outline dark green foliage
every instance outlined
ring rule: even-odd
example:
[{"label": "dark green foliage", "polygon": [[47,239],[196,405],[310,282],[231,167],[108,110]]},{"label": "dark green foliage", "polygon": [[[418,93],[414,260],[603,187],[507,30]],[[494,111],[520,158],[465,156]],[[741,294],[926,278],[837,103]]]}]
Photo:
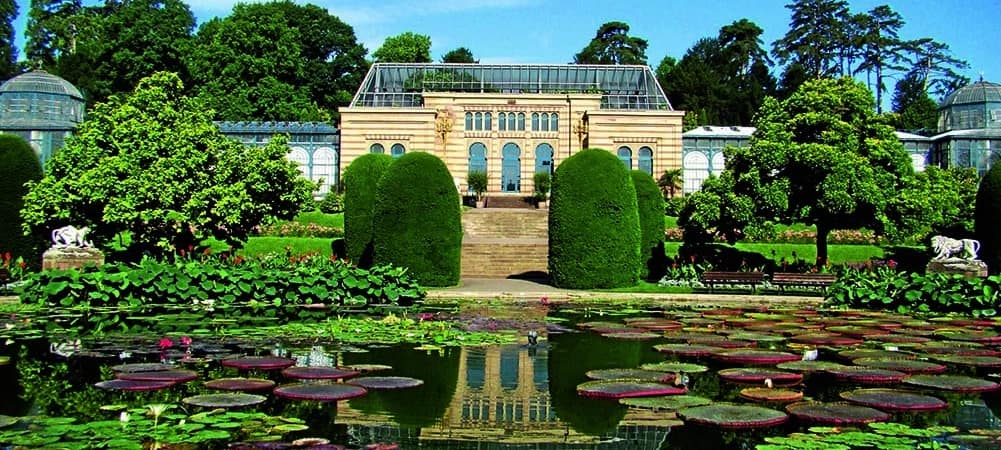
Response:
[{"label": "dark green foliage", "polygon": [[587,149],[572,156],[559,165],[554,176],[549,219],[549,272],[554,284],[559,287],[587,289],[632,286],[638,282],[640,241],[641,237],[636,195],[629,172],[614,154],[602,149]]},{"label": "dark green foliage", "polygon": [[36,181],[42,178],[42,170],[39,160],[31,146],[23,139],[18,136],[10,134],[0,134],[0,257],[3,253],[10,252],[13,258],[24,257],[28,262],[39,259],[42,239],[38,237],[28,237],[23,235],[20,212],[27,189],[24,185],[29,180]]},{"label": "dark green foliage", "polygon": [[394,161],[390,155],[369,153],[357,158],[345,169],[344,178],[345,193],[343,198],[344,214],[344,231],[347,248],[347,258],[355,263],[360,267],[367,267],[372,264],[373,212],[378,185],[380,180],[388,168]]},{"label": "dark green foliage", "polygon": [[336,192],[332,191],[326,194],[321,201],[317,202],[317,209],[326,214],[333,214],[342,212],[344,208],[344,196]]},{"label": "dark green foliage", "polygon": [[981,259],[986,262],[991,273],[1001,273],[1001,236],[997,229],[1001,219],[1001,163],[996,162],[982,180],[976,196],[975,211],[975,233],[982,246],[979,253]]},{"label": "dark green foliage", "polygon": [[475,195],[478,200],[482,199],[486,193],[488,188],[488,176],[486,172],[482,171],[470,171],[467,175],[467,184],[469,189],[474,192]]},{"label": "dark green foliage", "polygon": [[826,301],[830,306],[898,311],[903,314],[918,312],[923,313],[959,313],[987,317],[995,316],[1001,308],[1001,276],[993,275],[986,278],[961,276],[957,274],[904,272],[887,266],[871,270],[844,269],[838,275],[837,281],[829,288]]},{"label": "dark green foliage", "polygon": [[666,265],[666,258],[664,246],[665,234],[664,216],[665,204],[663,196],[657,184],[649,174],[640,170],[633,170],[631,174],[634,187],[636,192],[639,220],[641,232],[640,257],[640,275],[646,279],[657,280],[662,276]]},{"label": "dark green foliage", "polygon": [[379,183],[374,209],[373,230],[374,262],[408,268],[411,276],[424,286],[451,286],[459,283],[462,238],[461,213],[458,193],[454,186],[452,176],[442,160],[426,152],[411,152],[397,159],[388,169]]},{"label": "dark green foliage", "polygon": [[547,171],[542,172],[536,172],[533,176],[534,194],[537,200],[545,200],[547,199],[552,187],[552,175]]},{"label": "dark green foliage", "polygon": [[637,65],[645,65],[647,61],[646,50],[648,46],[647,40],[641,38],[627,35],[630,29],[629,25],[623,22],[613,21],[604,24],[598,28],[595,36],[586,47],[574,56],[574,64]]}]

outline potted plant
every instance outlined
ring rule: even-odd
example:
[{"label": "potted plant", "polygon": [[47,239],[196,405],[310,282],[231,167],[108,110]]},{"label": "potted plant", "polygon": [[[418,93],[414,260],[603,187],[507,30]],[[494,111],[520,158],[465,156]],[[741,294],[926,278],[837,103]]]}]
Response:
[{"label": "potted plant", "polygon": [[534,189],[534,196],[538,209],[548,209],[548,199],[552,181],[551,178],[551,174],[547,171],[543,172],[538,172],[533,175]]},{"label": "potted plant", "polygon": [[484,197],[487,190],[488,180],[487,173],[483,171],[470,171],[467,176],[467,182],[468,188],[475,194],[476,208],[483,208],[485,204],[485,200]]}]

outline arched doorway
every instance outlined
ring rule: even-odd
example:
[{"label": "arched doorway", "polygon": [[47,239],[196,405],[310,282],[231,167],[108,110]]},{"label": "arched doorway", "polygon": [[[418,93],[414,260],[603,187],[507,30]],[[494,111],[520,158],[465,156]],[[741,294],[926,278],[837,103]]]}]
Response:
[{"label": "arched doorway", "polygon": [[501,180],[502,192],[520,192],[520,147],[514,143],[506,143],[502,150],[502,167]]},{"label": "arched doorway", "polygon": [[621,146],[617,151],[617,155],[622,162],[628,170],[632,170],[632,152],[630,148],[626,146]]},{"label": "arched doorway", "polygon": [[683,193],[692,193],[700,190],[702,183],[710,174],[710,170],[709,160],[705,154],[701,152],[693,151],[685,155],[683,161],[683,178],[684,180]]},{"label": "arched doorway", "polygon": [[542,143],[537,146],[535,154],[535,173],[545,172],[552,174],[552,163],[553,149],[551,145],[547,143]]}]

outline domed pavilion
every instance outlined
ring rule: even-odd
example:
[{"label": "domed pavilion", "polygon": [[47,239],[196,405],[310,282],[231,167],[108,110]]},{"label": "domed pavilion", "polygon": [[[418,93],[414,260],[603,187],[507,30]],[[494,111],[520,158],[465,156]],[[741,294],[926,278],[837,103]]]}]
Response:
[{"label": "domed pavilion", "polygon": [[34,70],[9,79],[0,86],[0,132],[16,134],[28,141],[35,150],[43,165],[59,149],[63,146],[65,140],[84,119],[85,101],[79,90],[66,80],[42,70]]},{"label": "domed pavilion", "polygon": [[938,135],[931,137],[935,144],[933,162],[944,167],[974,167],[982,177],[992,165],[1001,158],[1001,85],[981,80],[958,89],[948,96],[939,106]]}]

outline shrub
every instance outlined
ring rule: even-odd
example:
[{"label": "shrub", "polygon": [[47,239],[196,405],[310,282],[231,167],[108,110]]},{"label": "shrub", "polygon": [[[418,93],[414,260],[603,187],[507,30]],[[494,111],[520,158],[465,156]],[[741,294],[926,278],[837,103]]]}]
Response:
[{"label": "shrub", "polygon": [[343,195],[336,193],[338,192],[330,191],[317,204],[317,209],[324,213],[331,214],[343,212],[344,207],[343,200]]},{"label": "shrub", "polygon": [[533,175],[534,193],[536,200],[545,201],[550,193],[552,184],[552,179],[551,174],[547,171],[542,172],[537,172]]},{"label": "shrub", "polygon": [[930,313],[959,313],[985,317],[995,316],[1001,308],[1001,276],[995,275],[984,278],[932,272],[926,274],[898,271],[892,263],[869,270],[847,267],[841,270],[835,283],[830,287],[826,301],[831,306],[888,310],[907,314],[915,312]]},{"label": "shrub", "polygon": [[977,193],[975,205],[975,234],[981,245],[979,256],[988,266],[991,273],[1001,273],[1001,237],[997,231],[998,224],[1001,223],[1001,163],[995,163],[982,180]]},{"label": "shrub", "polygon": [[389,264],[408,268],[411,275],[420,283],[427,286],[451,286],[459,283],[462,236],[460,203],[452,176],[442,160],[426,152],[411,152],[397,159],[388,169],[379,184],[374,208],[373,233],[374,261],[379,264]]},{"label": "shrub", "polygon": [[475,195],[477,200],[480,200],[487,191],[488,187],[488,176],[486,172],[482,171],[470,171],[467,176],[467,183],[468,187]]},{"label": "shrub", "polygon": [[659,187],[654,179],[644,171],[638,170],[632,170],[631,175],[636,194],[639,220],[641,233],[640,248],[640,276],[647,279],[656,280],[663,276],[666,265],[666,258],[664,244],[665,237],[664,212],[664,199]]},{"label": "shrub", "polygon": [[40,261],[40,252],[44,239],[40,235],[24,236],[22,229],[22,220],[20,214],[27,189],[24,184],[29,181],[36,181],[42,178],[42,169],[39,160],[31,146],[21,137],[10,134],[0,134],[0,255],[10,253],[15,261],[19,256],[30,262]]},{"label": "shrub", "polygon": [[687,196],[677,196],[665,199],[665,213],[666,215],[675,217],[679,216],[687,200]]},{"label": "shrub", "polygon": [[345,169],[344,178],[345,193],[344,198],[344,234],[346,242],[347,253],[346,257],[361,267],[368,267],[372,265],[373,245],[373,212],[378,184],[387,169],[394,161],[391,156],[383,154],[374,154],[370,153],[357,158]]},{"label": "shrub", "polygon": [[553,282],[556,286],[568,288],[610,288],[636,285],[638,280],[641,238],[636,194],[629,172],[615,155],[603,149],[587,149],[572,156],[559,165],[554,175],[549,220],[549,271]]}]

